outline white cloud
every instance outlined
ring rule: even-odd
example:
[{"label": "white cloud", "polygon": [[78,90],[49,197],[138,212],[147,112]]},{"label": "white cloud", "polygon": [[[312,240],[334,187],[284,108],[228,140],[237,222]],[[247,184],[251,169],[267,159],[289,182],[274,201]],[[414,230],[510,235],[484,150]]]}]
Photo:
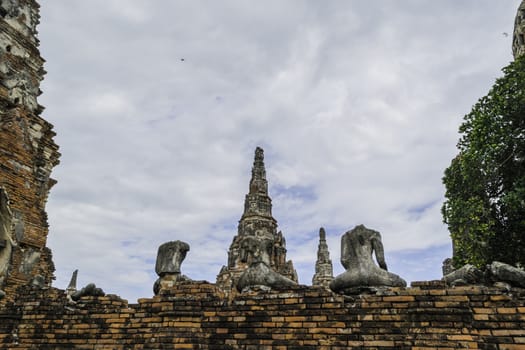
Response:
[{"label": "white cloud", "polygon": [[[192,246],[181,270],[192,278],[213,280],[227,258],[227,251],[242,212],[244,196],[247,190],[254,147],[264,146],[274,214],[288,242],[288,257],[296,262],[302,283],[310,283],[314,270],[318,227],[326,226],[334,266],[338,272],[339,236],[360,222],[382,232],[386,250],[399,274],[421,279],[423,265],[431,279],[440,277],[435,262],[447,257],[448,236],[439,212],[444,190],[440,178],[455,153],[458,126],[462,117],[488,89],[510,59],[510,40],[500,33],[512,31],[516,3],[484,0],[425,2],[405,1],[341,2],[328,3],[271,1],[267,3],[147,1],[56,1],[43,3],[40,29],[41,49],[48,73],[43,83],[40,103],[46,106],[44,117],[54,124],[63,158],[53,174],[59,183],[52,189],[48,206],[50,225],[49,245],[53,249],[59,287],[66,287],[72,269],[80,268],[79,281],[95,282],[107,291],[132,299],[151,295],[157,246],[168,240],[183,239]],[[411,264],[410,258],[418,258],[425,263]]]},{"label": "white cloud", "polygon": [[85,96],[88,108],[88,111],[94,115],[108,115],[114,118],[119,117],[125,116],[130,112],[133,105],[133,101],[128,99],[121,94],[114,92],[103,92],[105,93],[100,93],[90,96]]}]

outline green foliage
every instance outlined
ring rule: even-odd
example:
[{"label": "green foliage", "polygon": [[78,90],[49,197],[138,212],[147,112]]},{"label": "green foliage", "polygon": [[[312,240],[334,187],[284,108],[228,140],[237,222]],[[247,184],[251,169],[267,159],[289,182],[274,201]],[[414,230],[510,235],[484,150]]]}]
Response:
[{"label": "green foliage", "polygon": [[470,113],[466,115],[460,129],[461,137],[458,144],[459,154],[445,171],[444,182],[446,189],[446,199],[442,209],[444,221],[448,226],[454,245],[454,265],[459,267],[469,262],[479,267],[496,260],[515,265],[525,265],[525,60],[522,56],[503,69],[504,76],[498,79],[487,95],[479,100]]}]

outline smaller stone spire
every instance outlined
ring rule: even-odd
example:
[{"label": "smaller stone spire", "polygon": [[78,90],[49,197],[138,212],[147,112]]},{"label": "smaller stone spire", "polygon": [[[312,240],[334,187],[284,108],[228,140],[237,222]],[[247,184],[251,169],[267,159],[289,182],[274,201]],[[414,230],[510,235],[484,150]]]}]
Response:
[{"label": "smaller stone spire", "polygon": [[326,241],[326,235],[325,231],[322,226],[319,231],[319,242],[317,254],[317,259],[315,267],[315,273],[313,277],[312,282],[313,286],[321,286],[325,288],[329,288],[329,284],[333,279],[333,268],[329,253],[328,247]]},{"label": "smaller stone spire", "polygon": [[69,294],[71,294],[77,291],[77,281],[78,269],[75,269],[73,273],[66,291]]}]

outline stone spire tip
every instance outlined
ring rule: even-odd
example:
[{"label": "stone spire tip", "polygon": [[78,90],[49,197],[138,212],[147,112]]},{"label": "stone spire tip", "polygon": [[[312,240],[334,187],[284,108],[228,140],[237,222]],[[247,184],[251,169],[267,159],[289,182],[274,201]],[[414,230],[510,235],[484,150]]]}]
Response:
[{"label": "stone spire tip", "polygon": [[255,152],[254,161],[252,169],[252,176],[250,182],[250,189],[249,193],[253,194],[255,193],[259,193],[267,196],[268,194],[266,177],[266,173],[264,161],[264,150],[260,147],[256,147]]},{"label": "stone spire tip", "polygon": [[264,166],[264,151],[262,148],[257,146],[255,150],[254,161],[254,166],[260,165]]}]

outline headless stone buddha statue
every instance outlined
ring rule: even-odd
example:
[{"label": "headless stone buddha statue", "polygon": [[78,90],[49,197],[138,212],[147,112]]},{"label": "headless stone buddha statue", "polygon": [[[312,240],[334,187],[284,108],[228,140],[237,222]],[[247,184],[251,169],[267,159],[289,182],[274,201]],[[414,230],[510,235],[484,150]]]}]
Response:
[{"label": "headless stone buddha statue", "polygon": [[156,261],[155,270],[159,277],[154,284],[153,290],[156,296],[159,293],[161,289],[167,289],[182,281],[190,281],[189,278],[181,274],[181,265],[186,256],[187,252],[190,250],[190,246],[186,242],[178,241],[173,241],[162,244],[158,249],[157,259]]},{"label": "headless stone buddha statue", "polygon": [[237,283],[236,287],[239,292],[246,288],[254,286],[265,286],[274,289],[284,289],[288,287],[297,285],[297,283],[274,271],[271,267],[270,259],[272,247],[274,242],[270,239],[264,238],[257,238],[252,236],[248,236],[242,240],[240,252],[242,262],[248,263],[248,267],[241,275]]},{"label": "headless stone buddha statue", "polygon": [[[397,275],[387,271],[387,267],[384,256],[384,251],[379,232],[369,229],[362,225],[359,225],[352,230],[347,232],[342,236],[341,243],[341,262],[346,271],[336,277],[330,284],[330,289],[335,292],[343,292],[347,289],[357,287],[376,287],[385,286],[402,287],[406,286],[406,282]],[[375,265],[372,255],[374,253],[379,266]]]}]

